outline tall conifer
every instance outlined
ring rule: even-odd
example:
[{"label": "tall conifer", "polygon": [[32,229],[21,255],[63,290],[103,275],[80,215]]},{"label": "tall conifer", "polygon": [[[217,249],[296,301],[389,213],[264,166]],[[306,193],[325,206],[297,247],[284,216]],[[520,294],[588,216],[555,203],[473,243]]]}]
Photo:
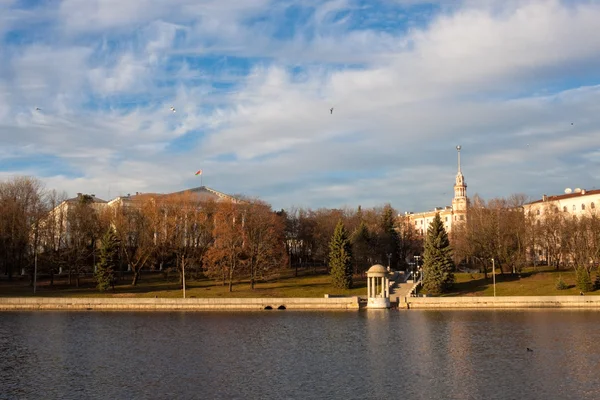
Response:
[{"label": "tall conifer", "polygon": [[353,268],[351,243],[348,237],[348,234],[342,221],[341,220],[337,223],[330,245],[329,261],[330,269],[330,274],[332,278],[332,283],[334,287],[342,289],[348,289],[352,287],[352,273]]},{"label": "tall conifer", "polygon": [[423,259],[424,263],[423,267],[424,269],[423,284],[426,291],[433,295],[438,295],[448,290],[454,284],[454,276],[453,271],[455,267],[452,257],[452,252],[447,233],[438,212],[435,217],[429,226],[425,243]]},{"label": "tall conifer", "polygon": [[100,255],[100,259],[96,269],[95,277],[97,284],[98,291],[106,291],[113,281],[114,277],[114,271],[118,261],[118,253],[119,243],[114,231],[111,227],[104,235],[101,240]]}]

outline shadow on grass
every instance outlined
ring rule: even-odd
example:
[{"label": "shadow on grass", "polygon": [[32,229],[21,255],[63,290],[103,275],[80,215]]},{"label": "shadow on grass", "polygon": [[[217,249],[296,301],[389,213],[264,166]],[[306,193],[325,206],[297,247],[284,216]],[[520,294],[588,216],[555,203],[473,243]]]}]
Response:
[{"label": "shadow on grass", "polygon": [[[493,276],[489,274],[488,278],[481,277],[477,278],[473,277],[473,279],[466,281],[453,283],[452,291],[441,296],[449,296],[466,295],[477,296],[489,289],[493,284]],[[523,277],[516,274],[507,274],[503,275],[496,275],[496,285],[505,282],[513,282],[518,281]]]}]

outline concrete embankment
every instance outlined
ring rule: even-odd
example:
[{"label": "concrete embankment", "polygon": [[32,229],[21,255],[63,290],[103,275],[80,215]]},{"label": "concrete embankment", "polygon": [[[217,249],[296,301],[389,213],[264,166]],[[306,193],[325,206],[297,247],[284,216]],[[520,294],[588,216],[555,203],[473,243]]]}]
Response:
[{"label": "concrete embankment", "polygon": [[552,308],[600,309],[600,296],[513,296],[479,297],[466,296],[464,297],[409,297],[401,298],[399,308],[418,309],[458,309],[462,308],[479,309],[487,309]]},{"label": "concrete embankment", "polygon": [[12,298],[0,298],[0,310],[110,310],[133,311],[160,311],[179,310],[202,311],[249,311],[272,310],[359,310],[359,297],[307,298],[189,298],[185,299],[179,298],[61,298],[39,297],[14,297]]}]

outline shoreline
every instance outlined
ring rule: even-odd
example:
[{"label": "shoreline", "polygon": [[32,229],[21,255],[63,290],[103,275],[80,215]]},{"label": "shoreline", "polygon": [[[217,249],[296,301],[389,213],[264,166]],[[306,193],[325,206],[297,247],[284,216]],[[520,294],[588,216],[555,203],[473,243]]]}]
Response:
[{"label": "shoreline", "polygon": [[600,310],[600,296],[498,296],[494,297],[488,296],[466,296],[464,297],[409,297],[401,298],[398,305],[399,308],[412,309],[512,309],[545,308],[582,309],[596,309]]},{"label": "shoreline", "polygon": [[360,306],[358,297],[291,298],[154,298],[64,298],[42,297],[8,297],[0,299],[0,311],[75,310],[132,311],[252,311],[275,310],[330,310],[334,311],[347,310],[358,310]]},{"label": "shoreline", "polygon": [[[54,311],[58,310],[143,311],[253,311],[284,310],[355,311],[366,309],[366,303],[360,301],[358,296],[352,297],[292,298],[128,298],[74,298],[36,297],[8,297],[0,298],[0,311]],[[436,310],[465,309],[581,309],[600,310],[600,296],[502,296],[494,297],[484,296],[476,297],[392,297],[391,301],[392,307],[401,310],[423,309]]]}]

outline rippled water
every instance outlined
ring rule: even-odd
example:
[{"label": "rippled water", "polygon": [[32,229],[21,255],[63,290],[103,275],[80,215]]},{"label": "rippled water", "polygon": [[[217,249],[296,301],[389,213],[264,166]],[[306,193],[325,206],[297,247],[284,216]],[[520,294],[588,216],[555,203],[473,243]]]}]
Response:
[{"label": "rippled water", "polygon": [[600,313],[591,311],[410,311],[331,312],[197,313],[26,312],[0,313],[0,399],[126,399],[130,398],[161,399],[555,399],[600,399]]}]

